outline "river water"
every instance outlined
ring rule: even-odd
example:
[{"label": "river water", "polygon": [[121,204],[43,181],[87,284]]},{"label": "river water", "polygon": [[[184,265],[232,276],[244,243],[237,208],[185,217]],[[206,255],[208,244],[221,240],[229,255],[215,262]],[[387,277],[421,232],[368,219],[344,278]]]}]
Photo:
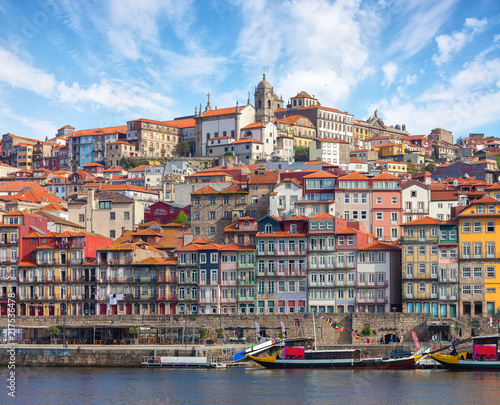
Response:
[{"label": "river water", "polygon": [[177,369],[65,368],[24,368],[16,370],[16,400],[7,397],[6,369],[1,370],[0,404],[10,403],[29,404],[162,404],[207,404],[216,403],[239,404],[320,404],[331,403],[364,405],[369,404],[500,404],[500,372],[454,372],[443,370],[415,370],[393,371],[347,370],[288,370],[242,369],[195,370]]}]

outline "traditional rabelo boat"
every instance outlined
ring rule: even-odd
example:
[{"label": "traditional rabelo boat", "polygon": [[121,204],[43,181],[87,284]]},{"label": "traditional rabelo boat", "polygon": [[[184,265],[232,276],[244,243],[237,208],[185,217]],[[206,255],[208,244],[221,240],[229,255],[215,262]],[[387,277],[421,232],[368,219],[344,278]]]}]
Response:
[{"label": "traditional rabelo boat", "polygon": [[[361,358],[361,353],[360,349],[348,350],[312,350],[313,338],[299,338],[297,339],[287,339],[276,344],[271,347],[272,354],[267,357],[258,357],[248,354],[246,356],[260,365],[270,369],[282,369],[286,368],[290,369],[301,368],[336,369],[405,369],[414,365],[422,356],[416,355],[400,358]],[[283,355],[278,356],[278,352],[283,348]]]},{"label": "traditional rabelo boat", "polygon": [[451,354],[445,355],[438,353],[432,353],[428,355],[435,360],[448,369],[462,371],[500,371],[500,354],[498,350],[498,342],[500,335],[495,335],[493,336],[483,336],[471,338],[473,342],[473,352],[469,356],[467,352],[457,353],[454,347]]}]

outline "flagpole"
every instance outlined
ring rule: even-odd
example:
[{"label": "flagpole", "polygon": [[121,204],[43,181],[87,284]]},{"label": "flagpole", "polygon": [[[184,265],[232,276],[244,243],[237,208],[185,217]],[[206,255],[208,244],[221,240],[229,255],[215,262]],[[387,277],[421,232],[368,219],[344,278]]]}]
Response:
[{"label": "flagpole", "polygon": [[314,337],[315,351],[317,351],[317,343],[316,334],[315,319],[315,315],[313,312],[313,321]]}]

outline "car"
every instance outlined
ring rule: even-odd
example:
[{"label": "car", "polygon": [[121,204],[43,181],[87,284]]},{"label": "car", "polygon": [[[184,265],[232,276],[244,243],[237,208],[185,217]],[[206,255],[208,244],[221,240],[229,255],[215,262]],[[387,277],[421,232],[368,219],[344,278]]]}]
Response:
[{"label": "car", "polygon": [[393,350],[390,354],[390,358],[396,359],[399,358],[407,357],[411,356],[411,352],[406,350],[400,349],[396,349],[398,350]]}]

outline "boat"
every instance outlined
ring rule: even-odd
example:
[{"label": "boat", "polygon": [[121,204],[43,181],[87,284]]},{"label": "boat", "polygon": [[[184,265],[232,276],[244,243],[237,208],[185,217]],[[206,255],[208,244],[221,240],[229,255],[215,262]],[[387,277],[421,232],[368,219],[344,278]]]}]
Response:
[{"label": "boat", "polygon": [[430,357],[438,362],[446,368],[458,371],[500,371],[500,354],[498,350],[498,342],[500,335],[495,335],[493,336],[488,336],[472,337],[473,345],[473,352],[469,357],[468,352],[447,354],[435,353],[428,354]]},{"label": "boat", "polygon": [[[361,358],[361,349],[345,350],[312,350],[312,343],[313,339],[309,338],[287,339],[272,347],[274,352],[269,356],[265,357],[258,357],[247,353],[247,357],[263,367],[270,369],[287,369],[306,368],[329,369],[382,369],[393,370],[406,369],[412,367],[423,356],[419,355],[413,355],[397,358]],[[277,352],[284,346],[284,354],[279,356]]]}]

